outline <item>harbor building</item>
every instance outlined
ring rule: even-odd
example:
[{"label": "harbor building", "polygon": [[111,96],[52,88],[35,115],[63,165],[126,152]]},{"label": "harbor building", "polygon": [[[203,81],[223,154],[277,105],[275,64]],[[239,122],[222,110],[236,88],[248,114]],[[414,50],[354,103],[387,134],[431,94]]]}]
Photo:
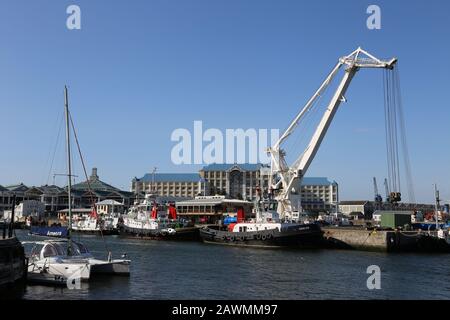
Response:
[{"label": "harbor building", "polygon": [[180,218],[190,221],[195,224],[215,224],[227,217],[237,217],[239,211],[241,211],[243,216],[250,218],[252,214],[252,203],[248,201],[233,199],[226,199],[225,196],[199,196],[192,200],[178,201],[176,202],[177,214]]},{"label": "harbor building", "polygon": [[[22,202],[30,200],[38,201],[44,204],[46,213],[56,213],[64,209],[68,208],[68,198],[67,187],[63,188],[55,185],[46,185],[38,187],[35,186],[29,187],[21,183],[22,184],[0,187],[0,212],[12,209],[13,203],[13,195],[16,195],[16,205]],[[106,200],[112,200],[118,202],[126,208],[130,206],[134,200],[134,194],[128,191],[124,191],[110,185],[100,180],[97,172],[97,168],[93,168],[92,173],[88,180],[72,186],[72,202],[73,208],[87,208],[92,207],[93,203],[97,203]]]},{"label": "harbor building", "polygon": [[124,213],[124,205],[121,203],[117,201],[113,200],[104,200],[96,203],[96,210],[99,215],[105,215],[116,216]]},{"label": "harbor building", "polygon": [[[141,197],[146,193],[152,193],[160,196],[187,197],[192,199],[200,195],[207,196],[222,195],[228,198],[255,201],[258,187],[263,191],[263,195],[268,196],[270,167],[263,164],[211,164],[204,167],[198,173],[149,173],[140,178],[134,178],[131,183],[131,191]],[[303,210],[316,211],[328,211],[335,210],[338,200],[338,184],[334,181],[327,178],[317,177],[305,177],[300,188],[294,182],[293,195],[293,206],[296,210],[300,202]],[[299,195],[301,191],[301,203]]]},{"label": "harbor building", "polygon": [[395,207],[391,204],[386,202],[379,204],[374,201],[364,200],[355,200],[351,201],[339,201],[339,212],[347,216],[354,216],[360,213],[367,220],[373,219],[374,212],[378,210],[388,210],[405,211],[420,212],[423,214],[430,213],[434,213],[435,206],[431,204],[424,204],[402,203],[398,203]]},{"label": "harbor building", "polygon": [[[270,166],[262,164],[212,164],[200,169],[200,175],[209,183],[210,194],[221,194],[237,199],[245,199],[251,201],[255,200],[258,187],[263,191],[263,195],[267,196],[269,187]],[[336,207],[338,199],[338,184],[334,181],[320,177],[304,177],[300,189],[298,183],[294,183],[294,187],[292,191],[292,203],[294,210],[298,210],[300,203],[303,210],[314,211],[329,211]]]},{"label": "harbor building", "polygon": [[183,198],[193,198],[198,195],[204,194],[208,194],[209,189],[205,180],[197,173],[152,173],[150,174],[146,174],[141,178],[133,178],[131,185],[131,191],[135,194],[142,195],[146,193],[154,194],[160,196]]},{"label": "harbor building", "polygon": [[211,164],[204,167],[200,170],[200,176],[208,182],[209,186],[209,194],[213,195],[217,194],[222,195],[226,195],[232,198],[239,199],[254,199],[256,196],[256,188],[258,187],[262,190],[268,190],[269,177],[270,173],[270,167],[262,164]]},{"label": "harbor building", "polygon": [[105,200],[113,200],[119,202],[126,208],[133,204],[134,198],[135,198],[133,192],[125,191],[119,189],[104,182],[99,178],[97,168],[93,168],[90,176],[87,181],[76,184],[72,186],[72,194],[74,203],[74,207],[83,208],[92,207],[93,201],[96,203]]}]

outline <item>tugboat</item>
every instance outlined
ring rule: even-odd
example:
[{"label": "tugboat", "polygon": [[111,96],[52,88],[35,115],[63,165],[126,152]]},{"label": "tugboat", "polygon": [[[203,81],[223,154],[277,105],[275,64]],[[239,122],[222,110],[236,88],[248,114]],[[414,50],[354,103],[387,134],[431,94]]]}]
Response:
[{"label": "tugboat", "polygon": [[135,204],[123,218],[120,227],[120,235],[136,237],[151,240],[194,240],[198,239],[198,228],[187,225],[177,217],[175,205],[171,203],[164,205],[151,200],[151,195],[147,194],[143,202]]},{"label": "tugboat", "polygon": [[96,208],[94,207],[89,215],[89,216],[79,219],[73,223],[72,227],[72,231],[82,233],[89,234],[118,235],[118,229],[119,217],[109,216],[99,217]]},{"label": "tugboat", "polygon": [[[231,223],[225,231],[219,228],[207,227],[200,229],[200,235],[204,243],[210,243],[226,245],[264,248],[279,247],[314,248],[319,246],[323,242],[322,232],[318,224],[312,223],[300,223],[296,222],[282,221],[276,211],[277,203],[272,201],[261,202],[260,197],[260,192],[255,203],[256,220],[245,221],[243,211],[238,211],[237,223]],[[265,208],[261,211],[260,205]]]}]

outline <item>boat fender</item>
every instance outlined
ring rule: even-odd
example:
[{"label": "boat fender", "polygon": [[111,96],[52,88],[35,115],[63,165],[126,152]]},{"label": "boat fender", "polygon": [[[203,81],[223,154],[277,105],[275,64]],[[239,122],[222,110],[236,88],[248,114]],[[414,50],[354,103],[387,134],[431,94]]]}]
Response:
[{"label": "boat fender", "polygon": [[267,237],[266,235],[262,235],[261,238],[262,241],[264,241],[268,238]]},{"label": "boat fender", "polygon": [[233,241],[235,241],[235,236],[231,235],[233,236],[230,236],[230,240]]},{"label": "boat fender", "polygon": [[256,234],[256,239],[259,240],[261,239],[261,234]]},{"label": "boat fender", "polygon": [[267,239],[269,239],[273,238],[273,236],[270,232],[267,236]]},{"label": "boat fender", "polygon": [[244,241],[245,239],[245,237],[244,236],[240,236],[237,238],[241,241]]}]

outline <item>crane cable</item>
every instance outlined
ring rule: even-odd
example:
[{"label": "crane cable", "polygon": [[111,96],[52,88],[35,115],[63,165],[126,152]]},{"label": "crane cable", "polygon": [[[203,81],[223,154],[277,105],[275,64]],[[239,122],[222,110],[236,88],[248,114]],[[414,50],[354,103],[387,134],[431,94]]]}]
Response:
[{"label": "crane cable", "polygon": [[414,203],[415,199],[408,148],[407,144],[405,123],[401,96],[398,66],[393,69],[385,69],[383,73],[384,104],[385,124],[386,145],[388,177],[388,183],[390,192],[401,192],[400,156],[399,146],[401,148],[405,169],[405,178],[409,197],[409,201]]}]

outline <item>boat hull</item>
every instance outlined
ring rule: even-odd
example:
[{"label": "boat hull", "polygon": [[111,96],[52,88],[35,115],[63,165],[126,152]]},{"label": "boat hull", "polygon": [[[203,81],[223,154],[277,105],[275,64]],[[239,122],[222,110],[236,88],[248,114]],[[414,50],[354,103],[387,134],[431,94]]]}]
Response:
[{"label": "boat hull", "polygon": [[30,230],[30,234],[33,235],[43,236],[52,237],[59,237],[63,238],[67,237],[68,233],[68,228],[66,227],[57,227],[53,226],[51,227],[31,226]]},{"label": "boat hull", "polygon": [[85,234],[94,235],[99,235],[101,234],[106,235],[118,235],[119,233],[118,229],[108,229],[104,230],[94,229],[77,229],[73,228],[71,231],[75,233]]},{"label": "boat hull", "polygon": [[130,276],[130,260],[114,260],[105,262],[105,261],[98,260],[94,260],[90,260],[91,268],[91,274],[95,275],[96,274],[120,275],[126,276]]},{"label": "boat hull", "polygon": [[[42,273],[46,273],[52,276],[60,277],[68,279],[69,278],[81,278],[82,281],[89,280],[91,271],[87,260],[83,261],[77,261],[74,259],[68,259],[61,262],[53,262],[49,260],[45,259],[29,263],[28,268],[28,274],[36,273],[38,274]],[[36,274],[34,278],[39,278]]]},{"label": "boat hull", "polygon": [[19,297],[22,295],[24,287],[26,275],[26,265],[24,249],[20,242],[15,238],[9,238],[7,239],[0,239],[0,298],[4,297],[8,298]]},{"label": "boat hull", "polygon": [[199,228],[195,227],[175,228],[175,232],[171,233],[166,230],[156,229],[149,229],[131,228],[127,226],[123,226],[120,231],[120,236],[127,237],[137,238],[147,240],[163,240],[196,241],[200,241]]},{"label": "boat hull", "polygon": [[246,232],[233,232],[217,230],[207,227],[200,229],[200,235],[204,243],[211,243],[225,245],[248,247],[256,247],[269,248],[284,247],[307,248],[316,248],[321,246],[323,242],[323,233],[318,225],[314,224],[307,224],[303,225],[294,225],[288,228],[282,228],[282,232],[277,229]]}]

